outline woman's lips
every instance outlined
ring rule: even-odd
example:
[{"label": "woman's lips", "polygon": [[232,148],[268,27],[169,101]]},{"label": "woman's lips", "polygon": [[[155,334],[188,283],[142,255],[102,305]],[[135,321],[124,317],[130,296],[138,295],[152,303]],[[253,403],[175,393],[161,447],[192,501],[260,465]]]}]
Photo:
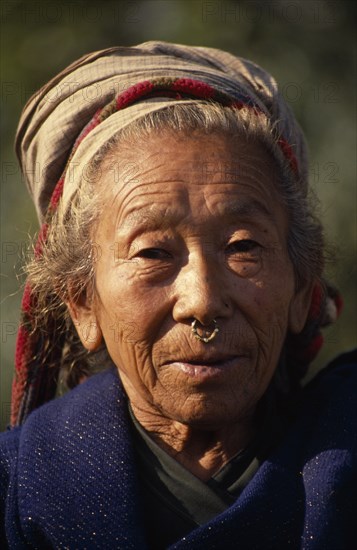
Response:
[{"label": "woman's lips", "polygon": [[242,361],[247,359],[247,356],[234,356],[232,357],[215,361],[216,360],[210,361],[201,360],[189,361],[174,361],[170,363],[166,363],[166,367],[169,366],[194,379],[206,380],[223,376],[232,368],[237,367]]}]

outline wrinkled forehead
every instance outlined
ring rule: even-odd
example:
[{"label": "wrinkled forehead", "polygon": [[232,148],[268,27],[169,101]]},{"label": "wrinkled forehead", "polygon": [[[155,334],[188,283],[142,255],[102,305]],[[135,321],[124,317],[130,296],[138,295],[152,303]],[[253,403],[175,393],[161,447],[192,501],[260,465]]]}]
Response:
[{"label": "wrinkled forehead", "polygon": [[275,160],[259,142],[252,142],[241,136],[216,135],[175,136],[171,135],[157,136],[132,148],[118,147],[103,164],[100,185],[103,199],[108,207],[106,211],[115,216],[118,225],[130,227],[141,222],[148,224],[159,219],[161,224],[174,225],[189,212],[193,223],[205,209],[208,216],[249,217],[265,216],[271,219],[275,210],[283,208],[277,185],[278,172]]},{"label": "wrinkled forehead", "polygon": [[219,132],[211,134],[198,130],[193,135],[183,134],[175,134],[170,131],[165,131],[157,135],[153,133],[149,139],[143,139],[134,144],[126,144],[122,142],[103,160],[99,176],[108,186],[117,184],[123,186],[130,184],[139,186],[143,183],[151,183],[176,180],[183,180],[194,185],[203,185],[207,183],[222,182],[228,183],[238,181],[243,177],[255,180],[268,173],[275,181],[280,175],[280,166],[273,154],[269,152],[265,144],[256,139],[242,135]]}]

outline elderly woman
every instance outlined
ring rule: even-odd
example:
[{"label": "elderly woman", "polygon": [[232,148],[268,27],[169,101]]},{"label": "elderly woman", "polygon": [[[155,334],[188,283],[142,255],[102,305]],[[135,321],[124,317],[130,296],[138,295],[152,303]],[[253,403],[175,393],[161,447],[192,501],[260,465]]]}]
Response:
[{"label": "elderly woman", "polygon": [[[322,342],[320,327],[335,319],[341,304],[340,296],[322,278],[324,256],[322,232],[308,199],[307,162],[304,138],[290,110],[283,101],[271,76],[255,64],[218,50],[153,42],[130,48],[113,48],[87,55],[70,66],[37,93],[26,106],[17,133],[17,152],[42,224],[23,299],[23,323],[18,336],[11,429],[0,437],[0,484],[3,538],[11,548],[126,549],[236,549],[347,549],[352,535],[355,407],[353,388],[355,357],[351,352],[338,358],[302,390],[301,380]],[[57,388],[75,387],[59,398]]]}]

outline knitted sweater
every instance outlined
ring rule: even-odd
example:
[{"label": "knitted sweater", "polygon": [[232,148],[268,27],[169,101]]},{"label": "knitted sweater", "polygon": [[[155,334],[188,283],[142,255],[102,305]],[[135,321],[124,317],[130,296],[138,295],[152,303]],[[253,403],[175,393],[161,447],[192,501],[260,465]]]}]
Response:
[{"label": "knitted sweater", "polygon": [[[28,548],[146,550],[139,493],[126,399],[116,371],[112,369],[94,376],[64,396],[41,407],[32,413],[23,426],[0,435],[0,537],[13,550]],[[297,411],[296,420],[280,445],[264,463],[234,504],[221,514],[173,545],[172,549],[202,549],[283,550],[292,548],[308,550],[347,550],[352,547],[357,514],[356,493],[356,401],[357,377],[356,354],[349,353],[342,356],[323,371],[303,390]]]}]

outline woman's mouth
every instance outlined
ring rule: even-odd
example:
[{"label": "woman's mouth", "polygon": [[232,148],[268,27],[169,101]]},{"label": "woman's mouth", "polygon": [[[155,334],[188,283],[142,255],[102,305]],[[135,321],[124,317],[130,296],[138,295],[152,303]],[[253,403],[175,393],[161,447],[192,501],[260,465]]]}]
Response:
[{"label": "woman's mouth", "polygon": [[170,363],[166,363],[165,367],[170,367],[180,371],[188,377],[202,381],[221,377],[226,375],[228,371],[239,366],[242,362],[247,360],[247,356],[240,355],[219,359],[203,359],[179,361],[174,361]]}]

